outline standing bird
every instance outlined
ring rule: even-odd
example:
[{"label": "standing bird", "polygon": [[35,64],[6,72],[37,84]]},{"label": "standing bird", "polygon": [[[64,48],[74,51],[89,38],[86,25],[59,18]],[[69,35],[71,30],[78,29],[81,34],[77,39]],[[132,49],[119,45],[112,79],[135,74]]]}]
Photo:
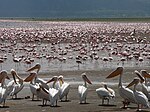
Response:
[{"label": "standing bird", "polygon": [[102,101],[102,105],[104,105],[104,100],[107,100],[107,106],[109,103],[109,99],[116,97],[115,96],[115,91],[107,86],[108,85],[104,84],[104,87],[103,87],[96,89],[96,92],[100,99],[101,97]]},{"label": "standing bird", "polygon": [[[13,76],[13,80],[8,83],[7,87],[10,88],[13,86],[13,90],[11,91],[9,91],[11,96],[12,96],[12,99],[14,95],[16,99],[17,98],[17,94],[22,90],[24,86],[23,82],[25,82],[23,80],[17,73],[14,69],[11,69],[11,75]],[[16,80],[16,78],[17,78],[17,79]]]},{"label": "standing bird", "polygon": [[49,88],[49,92],[50,104],[52,107],[55,106],[57,106],[57,102],[59,97],[59,89],[56,85],[57,81],[58,81],[58,77],[57,76],[53,76],[47,83],[53,82],[53,83],[52,87]]},{"label": "standing bird", "polygon": [[87,94],[88,92],[87,83],[92,84],[91,82],[86,75],[86,73],[82,73],[81,75],[84,82],[84,84],[83,85],[79,85],[78,88],[79,97],[80,101],[80,104],[82,104],[83,100],[85,104],[86,102]]},{"label": "standing bird", "polygon": [[65,82],[64,81],[63,76],[61,74],[58,78],[59,83],[60,81],[60,86],[59,90],[60,92],[60,96],[59,97],[62,102],[63,97],[64,98],[65,96],[65,101],[67,101],[67,96],[69,92],[70,88],[70,84],[69,84]]},{"label": "standing bird", "polygon": [[126,88],[126,87],[122,85],[122,81],[123,67],[119,67],[108,76],[106,77],[108,78],[112,78],[116,76],[120,75],[118,87],[118,89],[120,96],[124,99],[123,104],[124,104],[123,108],[127,108],[127,107],[130,102],[135,103],[135,101],[133,91],[128,88]]},{"label": "standing bird", "polygon": [[36,95],[37,97],[37,89],[40,88],[39,84],[38,83],[34,83],[36,82],[32,79],[36,79],[35,78],[37,74],[36,72],[31,72],[29,76],[23,81],[28,82],[30,82],[30,85],[29,85],[32,95],[32,100],[34,100],[34,96]]},{"label": "standing bird", "polygon": [[7,74],[7,71],[3,70],[0,72],[0,104],[4,103],[3,104],[2,106],[4,107],[5,106],[5,102],[8,95],[8,89],[6,85],[5,86],[5,81],[6,77],[8,80],[9,78]]},{"label": "standing bird", "polygon": [[[33,72],[34,71],[34,73],[36,73],[35,77],[34,77],[34,81],[32,80],[32,84],[30,84],[30,88],[33,95],[32,95],[32,100],[34,100],[34,95],[37,95],[36,90],[35,89],[31,89],[32,87],[35,88],[35,86],[37,86],[37,84],[40,84],[43,88],[46,88],[48,90],[49,89],[49,86],[47,85],[47,82],[40,78],[37,77],[39,71],[41,67],[41,65],[38,63],[32,67],[28,69],[27,72]],[[35,90],[34,92],[33,90]],[[39,86],[38,86],[39,89]],[[36,71],[36,70],[38,70]],[[34,85],[33,85],[34,84]],[[34,86],[34,87],[33,86]]]},{"label": "standing bird", "polygon": [[142,88],[142,92],[146,95],[149,100],[150,100],[150,86],[147,85],[147,81],[146,78],[150,78],[150,75],[145,71],[147,70],[141,70],[140,73],[137,71],[135,71],[136,75],[140,78],[140,77],[144,77],[143,78],[144,81],[141,80],[140,83],[141,81]]},{"label": "standing bird", "polygon": [[[126,87],[129,87],[133,85],[134,85],[134,90],[133,91],[136,103],[137,103],[138,107],[137,106],[137,111],[141,110],[140,109],[140,104],[142,108],[143,105],[144,106],[150,108],[150,106],[148,100],[148,99],[145,94],[140,91],[137,91],[136,88],[138,84],[140,81],[140,79],[136,77],[137,78],[132,79],[134,80]],[[144,81],[142,78],[141,76],[141,80]]]}]

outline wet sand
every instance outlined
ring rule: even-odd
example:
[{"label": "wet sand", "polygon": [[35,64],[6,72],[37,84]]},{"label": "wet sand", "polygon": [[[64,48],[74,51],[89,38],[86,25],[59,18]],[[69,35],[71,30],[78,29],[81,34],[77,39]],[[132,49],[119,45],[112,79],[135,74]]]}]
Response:
[{"label": "wet sand", "polygon": [[[0,108],[0,112],[110,112],[108,111],[115,112],[121,112],[119,111],[126,112],[131,112],[136,111],[136,109],[137,105],[131,103],[128,109],[121,109],[122,104],[122,100],[123,100],[119,95],[117,89],[118,77],[111,79],[105,79],[106,77],[113,69],[103,69],[105,70],[94,71],[88,70],[90,71],[62,71],[54,72],[43,74],[39,74],[39,77],[44,78],[46,81],[54,75],[58,75],[63,74],[66,82],[70,83],[71,86],[70,91],[68,97],[69,101],[67,102],[58,102],[58,107],[50,107],[49,103],[48,101],[47,106],[42,106],[42,101],[40,100],[36,101],[32,101],[31,99],[31,94],[28,83],[25,83],[25,87],[24,88],[18,95],[18,99],[12,100],[10,96],[8,97],[6,101],[6,105],[4,108]],[[116,95],[115,99],[110,100],[110,104],[108,105],[101,105],[101,100],[97,95],[95,91],[95,89],[96,89],[102,86],[102,82],[104,82],[108,84],[108,86],[114,89],[116,93]],[[77,91],[78,85],[82,84],[82,80],[80,76],[81,72],[82,73],[86,72],[88,77],[90,78],[93,83],[93,85],[89,85],[89,87],[87,99],[87,104],[79,104],[78,92]],[[136,68],[125,68],[124,72],[123,81],[124,85],[128,84],[136,75],[133,73]],[[143,109],[142,112],[149,112],[150,110],[150,109]],[[27,74],[20,74],[21,77],[25,78]],[[26,96],[30,96],[30,98],[29,99],[25,99]],[[143,68],[138,68],[139,71]],[[148,72],[150,72],[149,70],[145,68]],[[139,85],[139,89],[141,89]]]}]

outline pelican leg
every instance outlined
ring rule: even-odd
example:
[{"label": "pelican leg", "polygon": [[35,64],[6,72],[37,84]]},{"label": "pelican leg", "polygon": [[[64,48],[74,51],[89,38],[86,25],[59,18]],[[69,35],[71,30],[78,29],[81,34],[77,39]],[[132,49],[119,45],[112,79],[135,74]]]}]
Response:
[{"label": "pelican leg", "polygon": [[109,98],[107,98],[107,105],[109,105]]},{"label": "pelican leg", "polygon": [[67,94],[65,97],[65,101],[67,101]]},{"label": "pelican leg", "polygon": [[86,105],[86,99],[85,97],[85,102],[84,102]]},{"label": "pelican leg", "polygon": [[44,100],[43,98],[42,104],[44,107]]},{"label": "pelican leg", "polygon": [[17,94],[15,94],[15,99],[17,99]]},{"label": "pelican leg", "polygon": [[32,94],[32,102],[34,99],[34,94]]},{"label": "pelican leg", "polygon": [[56,101],[56,108],[57,106],[57,99]]},{"label": "pelican leg", "polygon": [[104,98],[102,98],[102,106],[104,103]]}]

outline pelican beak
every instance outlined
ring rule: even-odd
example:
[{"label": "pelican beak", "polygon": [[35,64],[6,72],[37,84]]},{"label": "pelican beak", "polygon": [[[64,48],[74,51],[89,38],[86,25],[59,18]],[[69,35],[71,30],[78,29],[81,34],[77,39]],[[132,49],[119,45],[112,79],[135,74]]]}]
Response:
[{"label": "pelican beak", "polygon": [[25,82],[29,82],[33,80],[36,76],[36,73],[32,73],[25,79],[24,80]]},{"label": "pelican beak", "polygon": [[145,80],[144,79],[141,75],[137,70],[135,70],[135,74],[140,78],[140,82],[143,83]]},{"label": "pelican beak", "polygon": [[141,70],[141,74],[142,74],[144,78],[150,78],[150,74],[146,72],[148,71],[145,70]]},{"label": "pelican beak", "polygon": [[120,75],[123,71],[123,67],[118,67],[117,69],[110,74],[108,74],[110,75],[105,78],[110,78]]},{"label": "pelican beak", "polygon": [[47,84],[51,82],[56,81],[56,77],[51,78],[48,82],[47,80],[46,84]]},{"label": "pelican beak", "polygon": [[125,87],[128,88],[134,85],[135,84],[135,80],[134,80]]},{"label": "pelican beak", "polygon": [[37,69],[37,73],[38,73],[41,67],[40,64],[36,64],[36,65],[28,69],[27,72],[29,72],[33,71]]},{"label": "pelican beak", "polygon": [[90,84],[92,84],[92,83],[86,75],[84,72],[82,75],[82,77],[84,80],[85,81]]}]

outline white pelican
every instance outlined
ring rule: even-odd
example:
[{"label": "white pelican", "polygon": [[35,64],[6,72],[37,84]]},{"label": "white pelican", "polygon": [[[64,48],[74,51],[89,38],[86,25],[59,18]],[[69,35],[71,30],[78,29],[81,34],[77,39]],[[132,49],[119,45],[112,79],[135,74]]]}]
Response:
[{"label": "white pelican", "polygon": [[91,82],[86,75],[86,73],[82,73],[81,75],[83,79],[84,83],[83,85],[79,85],[78,87],[78,91],[80,100],[80,104],[82,104],[83,100],[85,104],[86,102],[87,94],[88,92],[87,83],[92,84]]},{"label": "white pelican", "polygon": [[[41,67],[41,66],[38,62],[36,65],[28,69],[27,72],[33,72],[34,71],[35,73],[35,69],[36,71],[37,69],[36,74],[34,78],[34,81],[33,83],[33,79],[32,82],[33,84],[30,84],[30,88],[33,95],[32,96],[32,100],[34,100],[34,95],[38,95],[36,94],[36,90],[38,88],[40,87],[36,85],[39,84],[44,88],[49,89],[49,85],[48,87],[47,82],[42,79],[37,77],[37,75]],[[38,84],[36,84],[34,83],[37,83]],[[35,88],[36,88],[36,89],[35,89]]]},{"label": "white pelican", "polygon": [[138,107],[138,112],[140,107],[139,105],[141,104],[141,107],[144,106],[149,108],[150,106],[148,100],[148,99],[145,94],[140,91],[138,91],[137,92],[136,87],[140,81],[140,79],[136,77],[137,78],[132,79],[134,80],[126,87],[129,87],[133,85],[134,85],[134,90],[133,91],[136,103],[137,103]]},{"label": "white pelican", "polygon": [[106,86],[108,85],[104,84],[104,87],[103,87],[96,89],[96,92],[100,99],[101,97],[102,101],[102,106],[104,104],[104,100],[107,100],[107,104],[109,104],[109,100],[110,98],[114,98],[115,96],[115,91],[112,89]]},{"label": "white pelican", "polygon": [[3,108],[5,106],[5,102],[8,95],[8,89],[6,85],[5,86],[5,81],[6,77],[8,80],[9,78],[7,74],[7,71],[3,70],[0,72],[0,104],[4,103],[3,104]]},{"label": "white pelican", "polygon": [[[47,89],[49,89],[49,86],[47,85],[47,82],[40,78],[37,77],[37,75],[36,75],[36,77],[35,77],[35,83],[41,83],[42,86]],[[27,72],[36,71],[37,74],[39,73],[39,70],[40,70],[41,66],[38,62],[37,64],[27,70]],[[37,70],[37,71],[36,70]]]},{"label": "white pelican", "polygon": [[34,100],[34,95],[37,95],[37,89],[41,88],[40,87],[38,83],[34,83],[36,82],[32,80],[36,77],[37,73],[35,72],[31,72],[29,76],[23,81],[28,82],[30,82],[30,86],[29,84],[31,92],[33,96],[32,95],[32,100]]},{"label": "white pelican", "polygon": [[[13,85],[13,90],[11,91],[9,91],[11,96],[12,96],[12,99],[14,95],[16,99],[17,98],[17,94],[22,90],[24,86],[23,82],[24,82],[22,78],[20,77],[19,76],[15,70],[13,69],[11,69],[11,73],[13,77],[14,80],[10,81],[7,86],[9,88],[11,88]],[[16,78],[17,76],[17,80]]]},{"label": "white pelican", "polygon": [[52,76],[54,77],[50,79],[47,83],[54,81],[53,82],[53,87],[51,87],[50,86],[49,91],[50,105],[53,106],[57,106],[57,102],[59,97],[59,91],[56,86],[55,84],[57,83],[58,79],[58,77],[56,76]]},{"label": "white pelican", "polygon": [[[150,78],[150,75],[146,72],[146,70],[141,70],[140,73],[137,71],[134,72],[138,75],[139,79],[140,77],[143,77],[143,79],[144,81],[141,81],[141,85],[142,85],[142,91],[145,94],[150,101],[150,86],[147,85],[147,81],[146,78]],[[141,73],[141,74],[140,74]],[[142,75],[142,76],[141,75]]]},{"label": "white pelican", "polygon": [[65,82],[64,81],[63,76],[61,74],[58,78],[59,82],[60,82],[60,86],[59,90],[60,92],[60,96],[59,97],[62,102],[62,100],[65,95],[65,101],[67,101],[67,96],[69,92],[70,88],[70,84],[69,84]]},{"label": "white pelican", "polygon": [[135,101],[133,91],[128,88],[126,88],[126,87],[122,85],[122,81],[123,67],[118,67],[117,69],[110,74],[107,78],[110,78],[120,75],[118,87],[118,90],[120,95],[124,100],[123,104],[124,104],[123,108],[126,108],[128,106],[129,102],[135,103]]}]

